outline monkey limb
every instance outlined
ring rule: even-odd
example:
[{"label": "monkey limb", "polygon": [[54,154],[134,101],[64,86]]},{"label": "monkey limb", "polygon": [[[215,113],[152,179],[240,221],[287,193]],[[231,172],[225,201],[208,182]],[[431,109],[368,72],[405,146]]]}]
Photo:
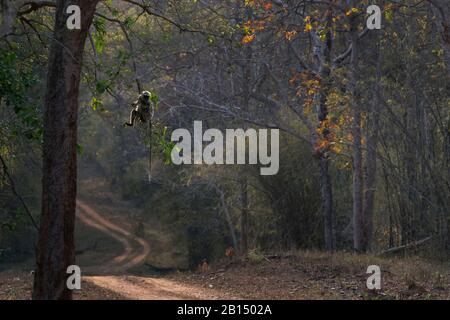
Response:
[{"label": "monkey limb", "polygon": [[135,122],[136,118],[138,115],[137,106],[139,102],[137,101],[135,101],[132,105],[133,109],[131,110],[130,115],[129,122],[125,122],[124,125],[125,126],[133,126]]},{"label": "monkey limb", "polygon": [[125,122],[124,125],[125,126],[133,126],[137,116],[137,111],[134,109],[133,109],[130,114],[130,117],[129,122]]}]

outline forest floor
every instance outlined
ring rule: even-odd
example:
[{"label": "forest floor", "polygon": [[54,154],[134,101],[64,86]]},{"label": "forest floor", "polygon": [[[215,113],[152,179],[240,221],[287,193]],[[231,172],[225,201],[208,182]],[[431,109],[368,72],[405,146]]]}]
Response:
[{"label": "forest floor", "polygon": [[[199,285],[207,290],[211,289],[248,299],[331,299],[335,300],[346,299],[358,300],[363,299],[393,299],[397,300],[416,299],[450,299],[450,267],[446,265],[428,263],[418,258],[393,258],[389,259],[368,255],[357,255],[346,253],[331,254],[319,252],[297,251],[275,255],[270,255],[253,262],[239,260],[224,262],[215,265],[205,272],[180,273],[172,275],[173,279],[186,283]],[[367,289],[366,282],[369,276],[366,272],[368,265],[379,265],[381,270],[381,290],[372,291]]]},{"label": "forest floor", "polygon": [[[154,241],[146,237],[137,236],[129,219],[125,219],[123,212],[129,210],[130,204],[116,200],[109,191],[105,191],[103,203],[91,200],[103,195],[93,194],[77,200],[78,235],[77,248],[78,253],[77,260],[82,270],[82,290],[75,292],[74,299],[450,299],[450,265],[442,263],[429,263],[417,258],[384,258],[367,255],[355,255],[348,253],[339,253],[333,254],[302,251],[268,255],[254,254],[248,259],[244,261],[237,258],[223,260],[191,272],[183,271],[163,272],[147,262],[155,260],[152,255],[160,256]],[[31,263],[12,267],[0,273],[0,300],[11,299],[30,299],[32,283]],[[367,276],[366,271],[369,265],[377,265],[381,267],[382,289],[377,291],[369,291],[366,287]]]}]

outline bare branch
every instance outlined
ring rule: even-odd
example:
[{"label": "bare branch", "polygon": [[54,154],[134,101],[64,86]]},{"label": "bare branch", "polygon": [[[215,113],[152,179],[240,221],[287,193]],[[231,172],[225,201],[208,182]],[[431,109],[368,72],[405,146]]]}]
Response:
[{"label": "bare branch", "polygon": [[2,164],[3,170],[10,183],[10,186],[13,193],[18,199],[21,203],[30,219],[34,227],[38,232],[39,228],[27,205],[21,196],[16,190],[14,181],[9,173],[8,168],[2,156],[0,154],[0,161]]}]

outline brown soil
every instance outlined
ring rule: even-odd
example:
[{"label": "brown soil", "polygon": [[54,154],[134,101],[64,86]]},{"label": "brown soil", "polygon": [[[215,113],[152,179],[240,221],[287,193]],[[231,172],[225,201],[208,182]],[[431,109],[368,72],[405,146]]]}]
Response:
[{"label": "brown soil", "polygon": [[[339,253],[333,255],[315,252],[296,252],[289,254],[280,255],[255,262],[234,260],[235,261],[225,261],[211,268],[206,272],[181,273],[171,276],[174,280],[201,286],[206,290],[216,290],[247,299],[446,299],[450,299],[450,268],[446,266],[430,264],[414,258],[385,259],[372,256]],[[366,271],[368,266],[374,264],[381,267],[382,287],[380,291],[369,291],[366,286],[367,275]]]},{"label": "brown soil", "polygon": [[[30,272],[14,270],[0,272],[0,300],[27,300],[31,299],[33,277]],[[126,299],[126,297],[117,292],[103,288],[83,279],[82,282],[82,290],[74,292],[74,299],[79,300],[107,300]]]}]

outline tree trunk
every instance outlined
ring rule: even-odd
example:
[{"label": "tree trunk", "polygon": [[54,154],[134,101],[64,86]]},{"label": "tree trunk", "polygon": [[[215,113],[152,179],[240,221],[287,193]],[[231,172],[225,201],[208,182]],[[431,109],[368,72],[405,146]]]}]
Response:
[{"label": "tree trunk", "polygon": [[[405,126],[406,130],[405,139],[405,144],[404,161],[406,172],[406,189],[407,193],[406,216],[405,223],[402,228],[407,239],[401,241],[405,244],[416,240],[416,236],[417,222],[416,217],[418,212],[417,207],[418,194],[417,191],[417,153],[417,104],[417,87],[415,82],[416,72],[411,64],[415,63],[413,56],[407,58],[406,69],[406,89],[407,95],[405,98],[405,106],[406,110],[405,119]],[[416,51],[416,36],[418,36],[414,21],[412,21],[408,31],[407,46],[412,55]]]},{"label": "tree trunk", "polygon": [[[45,103],[43,156],[42,201],[42,213],[37,250],[36,270],[33,293],[33,299],[72,299],[72,292],[66,287],[67,267],[75,263],[74,244],[74,224],[75,220],[77,168],[76,161],[77,124],[78,101],[81,67],[85,40],[95,12],[96,0],[63,0],[57,2],[53,41],[50,54]],[[66,7],[73,4],[78,4],[81,10],[81,30],[67,30],[66,25]]]},{"label": "tree trunk", "polygon": [[372,251],[373,225],[374,201],[375,196],[376,186],[377,160],[377,156],[376,152],[378,140],[379,120],[380,93],[381,73],[381,62],[379,38],[377,35],[377,49],[376,56],[377,62],[376,77],[376,81],[373,93],[373,100],[371,105],[371,109],[369,113],[369,123],[368,130],[370,131],[367,136],[367,149],[365,177],[365,186],[363,210],[363,215],[365,223],[364,228],[364,240],[363,249],[366,251]]},{"label": "tree trunk", "polygon": [[[248,252],[248,210],[249,212],[248,203],[248,183],[247,178],[243,172],[239,179],[241,197],[241,232],[240,255],[246,256]],[[250,43],[243,48],[244,52],[245,62],[242,68],[243,78],[242,89],[243,87],[243,108],[245,113],[250,112],[250,85],[252,78],[252,74],[251,63],[253,55],[253,51]],[[253,19],[253,11],[250,6],[245,8],[245,17],[247,21]],[[247,158],[249,155],[246,155]]]},{"label": "tree trunk", "polygon": [[[359,40],[356,15],[350,16],[351,40],[352,46],[350,72],[350,81],[351,107],[353,111],[353,127],[352,125],[353,143],[353,231],[354,251],[359,252],[364,251],[363,245],[364,239],[363,228],[364,230],[363,201],[362,193],[363,187],[362,152],[361,143],[361,108],[359,104],[359,96],[357,79],[358,71],[358,61],[359,47],[358,49]],[[355,7],[355,1],[351,1],[351,7]]]},{"label": "tree trunk", "polygon": [[225,215],[225,218],[227,222],[232,242],[232,247],[237,249],[238,248],[238,244],[236,235],[233,224],[232,218],[227,205],[224,192],[217,187],[215,187],[219,195],[223,211]]},{"label": "tree trunk", "polygon": [[[330,80],[331,52],[333,40],[333,36],[330,26],[327,30],[325,42],[314,31],[313,36],[315,49],[319,60],[319,72],[320,90],[316,94],[314,98],[314,104],[317,114],[319,126],[322,132],[320,136],[315,136],[316,144],[322,140],[330,142],[330,131],[326,124],[329,120],[328,109],[326,103],[327,98],[330,88]],[[316,152],[319,158],[319,162],[322,208],[322,212],[324,219],[324,229],[325,249],[328,251],[334,251],[336,247],[334,223],[334,216],[332,190],[332,182],[329,173],[329,165],[327,155],[329,147],[329,143],[327,143],[325,148]],[[328,9],[326,15],[326,24],[331,26],[332,20],[332,10]]]},{"label": "tree trunk", "polygon": [[319,159],[320,173],[321,190],[322,202],[322,209],[324,217],[324,226],[325,248],[328,251],[333,251],[336,249],[334,221],[333,201],[332,192],[332,185],[328,167],[329,163],[327,159],[323,158]]},{"label": "tree trunk", "polygon": [[248,185],[246,177],[242,177],[240,180],[241,202],[241,255],[246,256],[248,252]]}]

